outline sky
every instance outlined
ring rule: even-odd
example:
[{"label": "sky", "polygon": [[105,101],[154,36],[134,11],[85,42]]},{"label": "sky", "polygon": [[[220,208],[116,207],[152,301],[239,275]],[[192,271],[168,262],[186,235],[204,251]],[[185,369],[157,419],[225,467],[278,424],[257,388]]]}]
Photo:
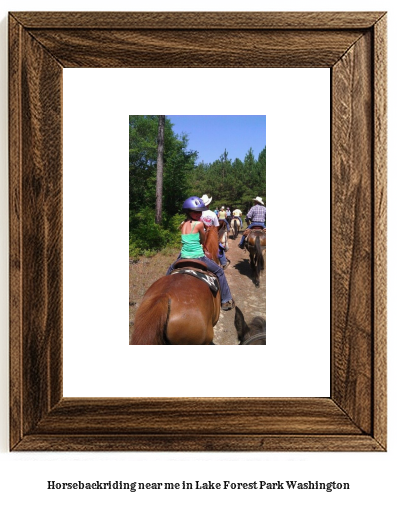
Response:
[{"label": "sky", "polygon": [[179,135],[186,133],[189,139],[188,149],[200,152],[197,161],[199,162],[211,163],[220,158],[226,148],[228,154],[228,158],[234,161],[236,157],[243,161],[249,149],[252,148],[256,159],[261,151],[266,147],[266,116],[254,115],[249,116],[241,115],[168,115],[166,116],[174,125],[174,132]]}]

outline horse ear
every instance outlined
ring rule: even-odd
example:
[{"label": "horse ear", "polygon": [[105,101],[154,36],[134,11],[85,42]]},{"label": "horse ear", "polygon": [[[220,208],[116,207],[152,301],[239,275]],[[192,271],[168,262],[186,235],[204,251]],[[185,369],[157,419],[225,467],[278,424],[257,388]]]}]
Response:
[{"label": "horse ear", "polygon": [[249,326],[246,323],[243,314],[240,309],[236,306],[235,311],[235,317],[234,324],[237,331],[239,340],[241,341],[249,330]]}]

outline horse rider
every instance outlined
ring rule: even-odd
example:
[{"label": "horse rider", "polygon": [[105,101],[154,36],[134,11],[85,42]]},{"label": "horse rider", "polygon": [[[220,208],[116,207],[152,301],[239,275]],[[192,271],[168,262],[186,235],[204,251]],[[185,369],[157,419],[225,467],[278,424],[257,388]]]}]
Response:
[{"label": "horse rider", "polygon": [[[216,214],[209,209],[202,212],[200,220],[203,222],[206,229],[211,226],[219,227],[219,222]],[[221,264],[225,270],[231,262],[226,258],[224,246],[220,242],[219,247],[219,252],[218,257]],[[212,200],[206,193],[201,198],[206,206],[208,207]]]},{"label": "horse rider", "polygon": [[234,218],[238,218],[240,222],[241,226],[241,229],[243,226],[243,222],[241,216],[242,218],[242,211],[238,209],[234,209],[232,213]]},{"label": "horse rider", "polygon": [[230,227],[226,218],[227,217],[225,208],[226,207],[222,206],[218,214],[218,220],[221,220],[225,221],[227,228],[228,233],[230,231]]},{"label": "horse rider", "polygon": [[[260,226],[265,228],[266,214],[266,208],[261,197],[257,197],[252,201],[254,201],[254,205],[249,211],[246,216],[247,222],[248,220],[252,223],[246,228],[251,229],[255,226]],[[242,236],[241,240],[239,244],[239,248],[244,249],[244,242],[246,238],[245,236]]]},{"label": "horse rider", "polygon": [[[213,261],[207,258],[204,253],[203,246],[205,239],[204,224],[200,220],[202,212],[208,209],[202,199],[196,196],[192,196],[185,200],[183,204],[182,211],[186,213],[186,218],[180,227],[181,231],[182,247],[180,254],[177,259],[196,259],[205,262],[208,269],[216,275],[219,281],[221,296],[221,306],[222,310],[227,311],[233,309],[235,306],[223,269]],[[165,274],[169,275],[172,271],[175,263],[173,263]]]},{"label": "horse rider", "polygon": [[[211,227],[209,226],[214,226],[218,227],[219,225],[218,217],[217,216],[214,212],[209,209],[205,210],[207,211],[203,211],[200,219],[204,224],[206,228]],[[211,198],[206,194],[204,194],[201,198],[203,201],[206,207],[208,207],[212,200],[212,196]]]},{"label": "horse rider", "polygon": [[230,226],[231,218],[231,212],[229,207],[227,207],[226,212],[226,217],[227,221],[229,224]]}]

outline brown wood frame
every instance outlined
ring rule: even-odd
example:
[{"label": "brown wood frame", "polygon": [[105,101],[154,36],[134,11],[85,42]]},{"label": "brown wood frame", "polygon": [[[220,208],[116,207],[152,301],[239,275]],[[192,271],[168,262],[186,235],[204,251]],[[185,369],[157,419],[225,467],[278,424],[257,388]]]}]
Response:
[{"label": "brown wood frame", "polygon": [[[386,14],[381,12],[355,13],[150,13],[18,12],[9,14],[10,130],[10,443],[11,450],[108,451],[382,451],[386,450]],[[331,159],[331,302],[331,398],[62,398],[62,69],[66,67],[326,67],[331,69],[332,152]]]}]

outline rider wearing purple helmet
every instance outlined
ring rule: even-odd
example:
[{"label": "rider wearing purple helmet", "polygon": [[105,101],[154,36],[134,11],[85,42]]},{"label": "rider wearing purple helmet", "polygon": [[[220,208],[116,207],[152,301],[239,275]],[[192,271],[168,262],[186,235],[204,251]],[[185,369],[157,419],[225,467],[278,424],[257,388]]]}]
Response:
[{"label": "rider wearing purple helmet", "polygon": [[[201,213],[208,209],[202,199],[196,196],[192,196],[185,200],[181,209],[186,213],[186,218],[180,227],[181,231],[182,249],[178,259],[185,258],[197,259],[204,262],[210,271],[216,275],[219,281],[221,293],[221,308],[226,311],[235,307],[223,269],[217,264],[205,256],[203,248],[203,244],[205,239],[204,224],[200,221]],[[167,271],[167,276],[171,273],[175,263],[173,263]]]}]

